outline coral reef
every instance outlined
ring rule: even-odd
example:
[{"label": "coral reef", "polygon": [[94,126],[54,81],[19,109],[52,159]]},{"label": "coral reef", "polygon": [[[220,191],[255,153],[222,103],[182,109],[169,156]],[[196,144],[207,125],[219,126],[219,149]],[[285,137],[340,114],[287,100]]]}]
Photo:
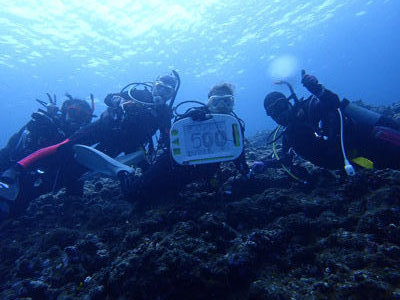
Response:
[{"label": "coral reef", "polygon": [[[227,179],[221,192],[207,188],[201,183],[191,183],[178,196],[128,203],[121,194],[118,182],[110,178],[96,177],[86,182],[84,197],[68,197],[63,190],[54,195],[44,195],[31,202],[26,212],[17,218],[1,221],[0,229],[0,299],[30,298],[35,299],[400,299],[400,172],[391,170],[359,170],[355,177],[345,177],[339,172],[327,171],[302,162],[315,180],[311,189],[290,179],[281,169],[269,169],[248,181],[241,179],[229,163],[222,172]],[[265,145],[266,133],[260,133],[248,142],[247,157],[249,161],[271,156],[271,148]]]}]

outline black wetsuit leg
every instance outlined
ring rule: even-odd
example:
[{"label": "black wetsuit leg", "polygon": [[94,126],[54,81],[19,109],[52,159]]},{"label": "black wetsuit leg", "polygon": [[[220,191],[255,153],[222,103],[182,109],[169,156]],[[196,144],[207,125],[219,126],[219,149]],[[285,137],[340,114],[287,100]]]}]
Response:
[{"label": "black wetsuit leg", "polygon": [[148,169],[142,177],[133,184],[132,193],[134,198],[149,198],[168,195],[169,196],[174,196],[187,184],[199,179],[210,178],[218,168],[218,164],[195,166],[185,166],[179,165],[173,161],[173,159],[169,153],[166,153],[160,157],[155,164]]},{"label": "black wetsuit leg", "polygon": [[379,169],[388,168],[400,170],[400,131],[392,128],[381,126],[376,126],[373,131],[373,139],[369,148],[371,153],[371,157],[375,167]]}]

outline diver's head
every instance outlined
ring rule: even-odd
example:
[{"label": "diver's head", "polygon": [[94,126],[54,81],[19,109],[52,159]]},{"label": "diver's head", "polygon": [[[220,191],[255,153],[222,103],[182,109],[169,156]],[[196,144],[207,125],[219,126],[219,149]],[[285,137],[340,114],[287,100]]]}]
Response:
[{"label": "diver's head", "polygon": [[167,74],[168,75],[159,76],[154,83],[152,92],[153,96],[153,100],[155,104],[164,104],[174,96],[175,90],[177,83],[177,81],[175,77],[171,75]]},{"label": "diver's head", "polygon": [[217,85],[216,85],[211,88],[208,94],[208,101],[207,105],[211,113],[217,113],[228,114],[233,111],[234,101],[234,85],[227,83],[222,83]]},{"label": "diver's head", "polygon": [[92,109],[88,103],[84,100],[73,98],[68,95],[68,100],[64,101],[61,108],[61,112],[62,120],[66,123],[70,130],[76,130],[83,126],[87,125],[91,122],[93,115]]},{"label": "diver's head", "polygon": [[266,111],[267,115],[274,119],[275,122],[283,126],[287,126],[289,123],[292,105],[285,95],[279,92],[274,91],[268,94],[267,95],[264,100],[264,107]]}]

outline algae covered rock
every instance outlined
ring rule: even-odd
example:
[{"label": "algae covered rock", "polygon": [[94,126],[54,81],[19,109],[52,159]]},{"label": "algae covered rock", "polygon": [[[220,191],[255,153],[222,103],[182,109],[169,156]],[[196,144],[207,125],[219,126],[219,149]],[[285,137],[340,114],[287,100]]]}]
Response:
[{"label": "algae covered rock", "polygon": [[[246,181],[241,179],[230,164],[223,165],[221,191],[200,182],[193,182],[175,196],[167,196],[142,202],[130,203],[122,197],[118,182],[110,178],[89,178],[85,184],[85,194],[81,197],[69,197],[63,190],[54,195],[44,195],[32,201],[25,213],[15,219],[2,221],[0,225],[0,299],[30,298],[35,299],[399,299],[400,269],[400,172],[391,170],[359,170],[354,178],[343,177],[339,172],[326,171],[298,159],[295,163],[307,170],[314,182],[307,187],[294,181],[281,169],[270,168]],[[268,133],[264,132],[249,140],[247,154],[249,161],[271,157],[272,151],[265,143]]]}]

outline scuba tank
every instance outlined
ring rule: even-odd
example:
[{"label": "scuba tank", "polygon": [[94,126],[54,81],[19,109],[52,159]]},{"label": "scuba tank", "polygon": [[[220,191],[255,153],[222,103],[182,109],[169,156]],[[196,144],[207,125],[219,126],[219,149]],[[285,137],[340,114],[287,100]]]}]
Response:
[{"label": "scuba tank", "polygon": [[376,125],[382,116],[382,115],[378,113],[365,108],[358,105],[354,103],[351,103],[348,99],[344,98],[341,105],[342,111],[345,116],[351,119],[356,122],[358,127],[362,127],[368,130],[372,130]]}]

